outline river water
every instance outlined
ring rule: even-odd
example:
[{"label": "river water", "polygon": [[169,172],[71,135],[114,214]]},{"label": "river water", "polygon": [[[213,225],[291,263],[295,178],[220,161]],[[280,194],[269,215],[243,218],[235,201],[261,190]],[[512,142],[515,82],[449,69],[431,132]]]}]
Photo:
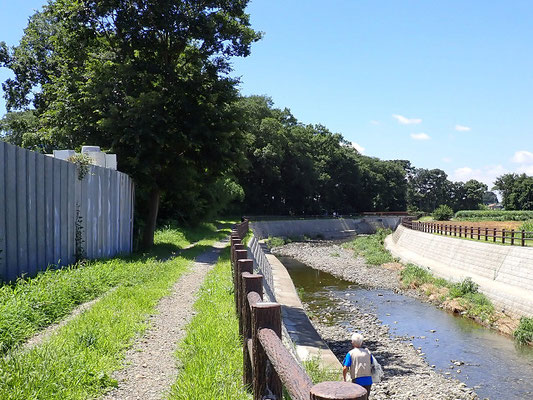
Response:
[{"label": "river water", "polygon": [[[326,309],[344,301],[349,301],[365,312],[374,313],[384,324],[389,325],[391,334],[400,337],[408,338],[416,348],[420,347],[428,364],[435,365],[437,371],[455,377],[476,390],[480,398],[499,399],[533,400],[533,348],[516,344],[513,340],[481,326],[468,319],[455,316],[426,303],[405,295],[395,293],[389,290],[367,289],[335,277],[327,273],[313,269],[289,257],[279,257],[287,268],[303,301],[308,304],[311,311],[319,315]],[[334,312],[331,318],[331,323],[345,325],[351,319],[350,315],[340,312]],[[457,367],[454,362],[465,363]]]}]

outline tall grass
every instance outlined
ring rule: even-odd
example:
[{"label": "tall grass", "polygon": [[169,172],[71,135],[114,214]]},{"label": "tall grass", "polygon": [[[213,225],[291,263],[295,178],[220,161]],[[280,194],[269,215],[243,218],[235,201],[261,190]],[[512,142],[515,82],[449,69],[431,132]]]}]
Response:
[{"label": "tall grass", "polygon": [[231,268],[228,260],[229,250],[226,249],[215,267],[207,276],[194,307],[197,313],[186,329],[187,334],[177,353],[181,365],[177,381],[172,387],[169,399],[176,400],[214,400],[223,399],[227,400],[248,399],[252,398],[242,385],[242,345],[238,332],[238,322],[234,309],[233,285],[231,275]]},{"label": "tall grass", "polygon": [[515,331],[513,335],[518,342],[522,344],[533,344],[533,317],[527,318],[529,317],[521,317],[519,327]]},{"label": "tall grass", "polygon": [[153,311],[158,301],[169,292],[173,284],[185,272],[195,256],[206,250],[215,239],[202,241],[195,247],[180,254],[180,256],[161,261],[151,253],[121,263],[117,260],[109,261],[116,269],[123,270],[117,289],[104,296],[92,307],[72,320],[41,345],[29,350],[12,350],[0,359],[0,399],[14,399],[84,399],[97,397],[109,388],[117,384],[111,377],[111,373],[120,367],[126,348],[131,345],[133,339],[147,328],[146,319]]},{"label": "tall grass", "polygon": [[390,253],[384,248],[384,240],[392,231],[388,229],[378,229],[376,233],[371,235],[358,237],[354,240],[344,245],[347,248],[353,249],[356,254],[364,257],[369,264],[374,265],[379,265],[394,261],[394,259]]},{"label": "tall grass", "polygon": [[95,298],[121,283],[130,285],[136,282],[138,269],[152,257],[160,258],[168,258],[184,247],[203,238],[211,241],[225,236],[227,231],[218,232],[213,224],[204,224],[192,229],[172,228],[168,227],[156,232],[155,239],[156,244],[150,253],[83,263],[61,269],[49,269],[30,279],[21,278],[11,285],[6,284],[0,287],[0,354],[4,353],[27,339],[43,328],[61,319],[68,314],[78,305]]},{"label": "tall grass", "polygon": [[[434,277],[429,271],[409,263],[400,273],[400,278],[403,285],[410,288],[418,288],[426,284],[433,285],[438,288],[446,288],[445,293],[438,299],[442,302],[449,300],[456,299],[464,307],[466,316],[477,318],[489,323],[493,321],[494,317],[494,306],[486,296],[478,291],[478,285],[469,278],[467,278],[460,282],[454,283],[447,281],[445,279]],[[432,293],[425,293],[429,295]]]}]

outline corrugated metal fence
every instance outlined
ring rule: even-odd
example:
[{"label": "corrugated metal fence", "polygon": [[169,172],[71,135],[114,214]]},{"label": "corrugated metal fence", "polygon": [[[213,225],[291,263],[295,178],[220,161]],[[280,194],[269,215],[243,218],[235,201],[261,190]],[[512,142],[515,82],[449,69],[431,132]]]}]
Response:
[{"label": "corrugated metal fence", "polygon": [[132,179],[126,174],[109,169],[91,166],[87,175],[80,181],[78,177],[77,166],[72,163],[56,159],[18,147],[0,141],[0,278],[5,281],[13,280],[25,273],[31,276],[51,265],[63,266],[75,262],[77,252],[88,258],[110,257],[120,253],[129,253],[132,249],[134,186]]}]

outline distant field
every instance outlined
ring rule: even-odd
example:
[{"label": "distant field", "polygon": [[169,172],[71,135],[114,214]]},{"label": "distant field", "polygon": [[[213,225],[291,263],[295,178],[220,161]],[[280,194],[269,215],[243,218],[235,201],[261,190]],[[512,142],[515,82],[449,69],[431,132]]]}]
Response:
[{"label": "distant field", "polygon": [[504,229],[509,230],[513,229],[518,230],[523,222],[521,221],[475,221],[477,222],[471,221],[444,221],[443,224],[462,226],[472,227],[491,228]]}]

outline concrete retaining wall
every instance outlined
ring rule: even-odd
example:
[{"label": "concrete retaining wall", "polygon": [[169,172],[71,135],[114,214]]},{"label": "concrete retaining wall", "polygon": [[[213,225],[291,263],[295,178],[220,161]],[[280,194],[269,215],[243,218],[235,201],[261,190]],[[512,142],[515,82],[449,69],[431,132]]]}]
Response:
[{"label": "concrete retaining wall", "polygon": [[264,292],[268,300],[280,303],[282,307],[282,318],[284,339],[294,350],[293,352],[301,362],[312,358],[318,357],[322,366],[327,369],[341,373],[342,367],[336,357],[314,328],[304,310],[289,273],[281,262],[269,252],[265,244],[261,242],[254,236],[248,244],[250,258],[254,259],[254,271],[264,275]]},{"label": "concrete retaining wall", "polygon": [[366,217],[358,219],[345,219],[341,218],[331,219],[300,219],[288,220],[266,221],[257,221],[250,223],[254,233],[258,238],[266,238],[270,236],[287,237],[297,237],[306,236],[312,238],[320,237],[326,239],[349,237],[358,234],[370,234],[375,232],[377,228],[384,228],[395,229],[401,221],[401,217],[382,216],[384,217],[375,216],[377,217]]},{"label": "concrete retaining wall", "polygon": [[428,268],[436,275],[456,282],[470,276],[480,287],[480,290],[490,298],[494,304],[504,309],[509,313],[516,316],[533,316],[533,248],[513,246],[506,246],[447,237],[416,231],[399,226],[393,234],[388,237],[385,242],[386,247],[394,256],[411,263]]}]

